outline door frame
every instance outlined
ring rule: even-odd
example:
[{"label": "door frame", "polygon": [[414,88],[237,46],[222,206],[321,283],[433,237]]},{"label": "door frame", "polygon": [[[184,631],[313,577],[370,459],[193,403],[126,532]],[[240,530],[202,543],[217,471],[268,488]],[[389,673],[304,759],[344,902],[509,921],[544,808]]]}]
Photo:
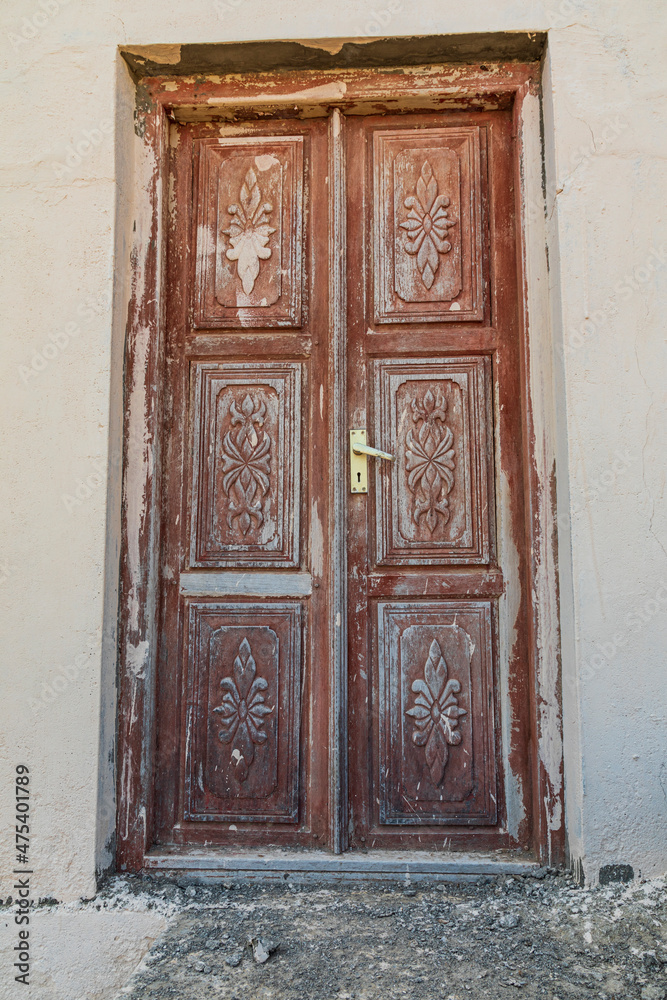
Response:
[{"label": "door frame", "polygon": [[[331,173],[340,179],[330,205],[330,237],[340,239],[345,222],[344,151],[337,122],[341,113],[382,105],[388,110],[511,107],[517,143],[514,167],[520,289],[524,290],[521,314],[522,393],[528,511],[526,521],[528,564],[527,593],[534,595],[528,639],[533,771],[534,857],[542,863],[562,864],[565,846],[555,490],[556,447],[543,190],[539,61],[467,64],[441,57],[440,65],[408,66],[390,49],[382,69],[290,70],[289,64],[241,79],[184,75],[192,69],[139,76],[134,119],[132,231],[119,234],[129,248],[130,292],[127,310],[123,422],[123,476],[119,613],[117,767],[117,868],[134,871],[145,869],[152,839],[159,592],[161,429],[164,415],[160,376],[164,365],[166,215],[168,208],[167,148],[170,121],[225,115],[242,105],[301,114],[330,114]],[[345,786],[346,717],[345,550],[346,439],[345,384],[345,259],[330,274],[333,404],[330,457],[335,473],[329,508],[336,556],[332,561],[332,634],[337,636],[331,666],[330,746],[339,750],[330,781],[331,842],[336,853],[345,850],[347,792]],[[137,49],[122,54],[136,73]],[[147,58],[143,73],[154,72]],[[166,867],[159,859],[149,867]]]}]

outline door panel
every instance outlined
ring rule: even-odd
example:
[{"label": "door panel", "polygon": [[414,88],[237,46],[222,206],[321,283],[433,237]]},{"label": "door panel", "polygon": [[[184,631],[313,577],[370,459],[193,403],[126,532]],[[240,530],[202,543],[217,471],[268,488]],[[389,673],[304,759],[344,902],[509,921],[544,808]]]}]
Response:
[{"label": "door panel", "polygon": [[301,649],[301,605],[297,603],[263,604],[225,604],[194,602],[189,605],[187,734],[186,759],[185,819],[190,821],[262,823],[298,822]]},{"label": "door panel", "polygon": [[401,322],[406,323],[481,320],[483,316],[481,261],[481,227],[480,128],[475,126],[445,128],[378,130],[373,133],[375,282],[374,293],[376,323]]},{"label": "door panel", "polygon": [[299,523],[301,483],[301,363],[216,364],[208,362],[192,364],[193,387],[192,506],[190,566],[195,567],[213,566],[290,567],[299,566]]},{"label": "door panel", "polygon": [[493,503],[489,503],[488,488],[493,430],[490,402],[490,359],[482,357],[459,357],[425,361],[419,358],[373,361],[374,423],[380,448],[397,456],[391,467],[376,463],[374,507],[376,531],[375,561],[379,565],[417,566],[431,564],[487,564],[494,517]]},{"label": "door panel", "polygon": [[378,652],[377,656],[379,735],[379,823],[421,827],[432,823],[495,824],[497,817],[493,684],[492,608],[489,601],[431,602],[378,602]]},{"label": "door panel", "polygon": [[195,153],[199,158],[199,200],[197,208],[197,258],[195,324],[198,328],[272,327],[301,326],[303,192],[303,136],[274,136],[205,137],[195,140]]}]

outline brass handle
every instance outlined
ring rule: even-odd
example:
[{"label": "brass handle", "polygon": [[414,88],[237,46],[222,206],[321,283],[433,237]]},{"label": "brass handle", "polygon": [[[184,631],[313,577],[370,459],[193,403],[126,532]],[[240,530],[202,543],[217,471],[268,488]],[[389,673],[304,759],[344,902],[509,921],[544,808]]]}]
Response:
[{"label": "brass handle", "polygon": [[383,451],[374,448],[367,445],[357,443],[353,445],[352,449],[355,454],[361,454],[384,459],[391,461],[395,461],[395,456]]},{"label": "brass handle", "polygon": [[368,493],[367,456],[393,461],[396,457],[381,450],[371,447],[366,443],[367,437],[367,429],[352,429],[350,433],[350,488],[352,493]]}]

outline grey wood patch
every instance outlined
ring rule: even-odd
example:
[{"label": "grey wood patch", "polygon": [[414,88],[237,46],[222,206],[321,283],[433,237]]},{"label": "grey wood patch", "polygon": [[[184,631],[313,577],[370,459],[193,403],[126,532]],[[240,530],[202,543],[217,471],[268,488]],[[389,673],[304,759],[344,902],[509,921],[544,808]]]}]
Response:
[{"label": "grey wood patch", "polygon": [[310,573],[240,573],[232,571],[210,573],[186,572],[180,574],[180,592],[186,596],[202,596],[229,597],[233,596],[300,597],[310,596],[312,592],[312,579]]}]

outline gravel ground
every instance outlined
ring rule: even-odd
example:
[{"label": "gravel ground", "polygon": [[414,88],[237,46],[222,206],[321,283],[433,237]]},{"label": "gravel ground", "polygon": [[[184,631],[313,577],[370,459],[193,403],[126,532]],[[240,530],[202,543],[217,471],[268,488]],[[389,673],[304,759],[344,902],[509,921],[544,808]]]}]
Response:
[{"label": "gravel ground", "polygon": [[459,1000],[598,998],[602,1000],[665,1000],[667,996],[667,878],[587,889],[579,888],[569,875],[541,869],[536,877],[487,877],[468,883],[263,884],[210,887],[180,885],[136,877],[111,877],[88,907],[102,908],[156,909],[170,918],[168,928],[145,958],[117,1000],[156,998],[249,1000]]}]

